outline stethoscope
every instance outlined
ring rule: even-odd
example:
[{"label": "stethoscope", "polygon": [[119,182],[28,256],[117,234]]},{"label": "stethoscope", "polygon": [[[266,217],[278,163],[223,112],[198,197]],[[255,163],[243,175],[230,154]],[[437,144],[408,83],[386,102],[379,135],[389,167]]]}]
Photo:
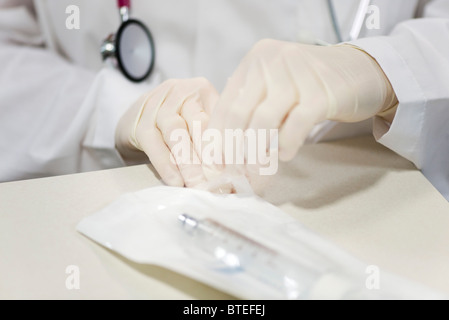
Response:
[{"label": "stethoscope", "polygon": [[[141,22],[137,20],[129,18],[131,6],[131,0],[118,0],[117,3],[121,19],[121,24],[116,34],[109,35],[103,43],[101,47],[101,54],[104,60],[111,59],[125,77],[134,82],[140,82],[145,80],[151,73],[153,69],[155,61],[155,47],[152,35],[147,27]],[[333,0],[327,0],[333,27],[339,43],[347,40],[353,41],[359,38],[367,11],[372,0],[361,0],[349,35],[349,39],[343,39],[334,5]],[[318,42],[316,44],[324,44]]]},{"label": "stethoscope", "polygon": [[134,82],[140,82],[145,80],[151,73],[153,69],[155,61],[155,47],[152,35],[148,28],[141,22],[137,20],[129,18],[131,6],[131,0],[118,0],[117,3],[121,19],[121,24],[116,34],[111,34],[106,38],[101,47],[101,53],[103,60],[110,59],[122,73],[125,77]]},{"label": "stethoscope", "polygon": [[336,11],[334,5],[333,0],[327,0],[327,3],[329,10],[332,22],[333,28],[337,37],[338,42],[350,41],[354,41],[359,38],[368,9],[371,3],[371,0],[360,0],[359,6],[356,13],[352,27],[349,34],[349,39],[344,39],[342,33],[340,29],[340,25],[338,22]]}]

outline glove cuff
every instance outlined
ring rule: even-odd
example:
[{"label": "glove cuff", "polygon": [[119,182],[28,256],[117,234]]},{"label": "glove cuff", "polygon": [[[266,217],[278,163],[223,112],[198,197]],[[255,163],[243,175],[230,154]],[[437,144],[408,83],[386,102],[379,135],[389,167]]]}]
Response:
[{"label": "glove cuff", "polygon": [[134,123],[132,127],[130,138],[130,142],[132,146],[141,151],[143,151],[143,150],[137,138],[137,133],[136,135],[137,128],[141,119],[147,103],[151,95],[152,94],[147,94],[147,95],[144,99],[140,107],[140,109],[137,115]]},{"label": "glove cuff", "polygon": [[394,114],[395,114],[399,103],[395,92],[392,85],[387,76],[380,65],[374,57],[370,55],[367,51],[355,45],[348,43],[344,43],[336,46],[341,46],[350,47],[359,51],[365,54],[373,60],[376,64],[378,66],[379,70],[383,75],[385,80],[386,89],[387,87],[385,101],[383,105],[379,110],[377,116],[387,119],[392,116],[394,119]]}]

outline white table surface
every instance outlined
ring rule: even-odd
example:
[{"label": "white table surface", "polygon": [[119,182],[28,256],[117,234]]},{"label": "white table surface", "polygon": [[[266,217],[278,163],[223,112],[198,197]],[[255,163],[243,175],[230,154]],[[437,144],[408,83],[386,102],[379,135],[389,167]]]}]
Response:
[{"label": "white table surface", "polygon": [[[449,204],[411,163],[376,143],[370,136],[344,141],[305,146],[293,162],[281,165],[277,176],[262,179],[256,183],[258,192],[267,200],[275,204],[310,228],[364,261],[449,295]],[[76,232],[76,225],[81,219],[102,209],[122,194],[161,184],[150,166],[143,165],[132,167],[0,184],[0,299],[232,299],[229,295],[175,273],[156,266],[140,265],[127,260],[98,245]],[[80,268],[80,290],[66,289],[66,268],[72,264]]]}]

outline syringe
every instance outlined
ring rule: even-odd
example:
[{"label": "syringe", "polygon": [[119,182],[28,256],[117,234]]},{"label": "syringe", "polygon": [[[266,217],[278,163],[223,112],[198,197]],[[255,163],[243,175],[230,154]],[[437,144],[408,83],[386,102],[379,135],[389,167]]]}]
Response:
[{"label": "syringe", "polygon": [[298,248],[300,259],[293,259],[258,242],[218,222],[208,218],[201,220],[196,219],[186,214],[182,214],[178,217],[184,229],[193,242],[188,243],[196,253],[198,248],[210,259],[230,271],[243,272],[251,276],[274,289],[286,299],[400,299],[404,294],[403,290],[398,290],[394,287],[390,287],[386,290],[370,290],[366,285],[366,272],[361,274],[354,269],[346,270],[339,264],[324,256],[315,250],[299,243]]},{"label": "syringe", "polygon": [[308,298],[309,292],[321,274],[320,268],[311,268],[310,266],[302,265],[275,251],[211,219],[205,219],[200,221],[186,214],[181,214],[179,218],[185,231],[191,236],[194,241],[195,248],[199,247],[205,253],[215,262],[219,262],[229,270],[240,272],[244,272],[280,292],[287,299],[304,299]]}]

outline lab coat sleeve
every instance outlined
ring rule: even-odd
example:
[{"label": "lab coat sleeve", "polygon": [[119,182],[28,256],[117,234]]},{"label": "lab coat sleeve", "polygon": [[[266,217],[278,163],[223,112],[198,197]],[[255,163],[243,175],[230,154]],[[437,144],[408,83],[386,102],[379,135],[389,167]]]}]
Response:
[{"label": "lab coat sleeve", "polygon": [[130,82],[121,74],[116,69],[104,67],[96,76],[92,84],[89,88],[81,104],[82,109],[92,110],[82,143],[81,158],[79,171],[88,171],[105,169],[118,167],[128,164],[138,164],[136,163],[125,163],[122,159],[116,148],[115,141],[115,133],[119,120],[129,107],[143,94],[155,86],[154,82],[137,85]]},{"label": "lab coat sleeve", "polygon": [[0,14],[6,19],[0,19],[0,115],[0,181],[8,181],[116,167],[124,164],[115,148],[115,127],[121,116],[140,94],[149,89],[146,85],[136,86],[126,80],[114,70],[106,68],[97,74],[93,72],[72,64],[44,48],[38,25],[28,10],[24,6],[7,8],[0,6]]},{"label": "lab coat sleeve", "polygon": [[361,39],[351,43],[363,49],[376,59],[389,79],[398,97],[399,103],[395,117],[391,124],[380,118],[375,118],[374,131],[375,136],[378,141],[414,163],[441,193],[449,200],[449,69],[449,1],[437,1],[431,4],[440,7],[436,11],[434,6],[430,6],[426,12],[437,12],[448,18],[423,18],[404,22],[397,26],[390,36],[385,37]]}]

